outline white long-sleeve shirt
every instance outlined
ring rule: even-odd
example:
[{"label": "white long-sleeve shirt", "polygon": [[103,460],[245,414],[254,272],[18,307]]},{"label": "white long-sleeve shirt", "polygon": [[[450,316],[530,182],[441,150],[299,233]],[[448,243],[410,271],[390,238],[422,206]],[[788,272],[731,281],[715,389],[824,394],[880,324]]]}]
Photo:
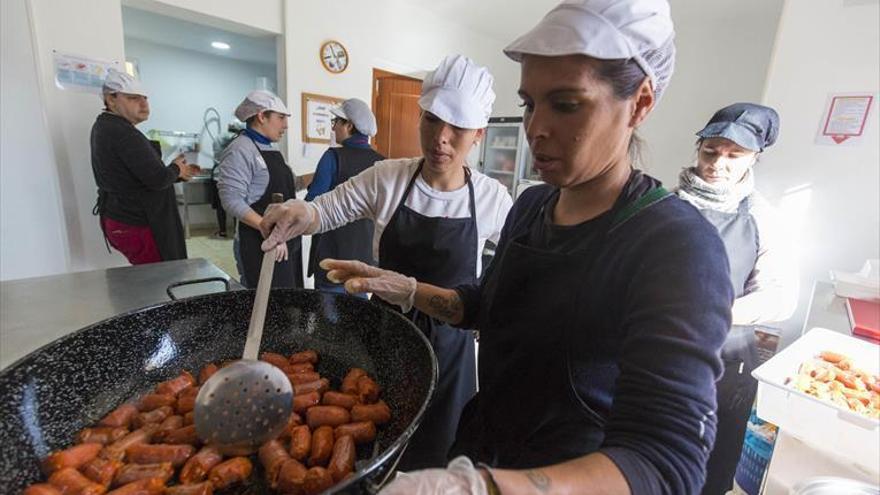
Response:
[{"label": "white long-sleeve shirt", "polygon": [[[313,202],[319,214],[320,222],[319,233],[334,229],[351,222],[365,218],[374,220],[373,252],[375,259],[379,260],[379,244],[383,232],[397,208],[421,158],[407,158],[381,161],[327,193],[316,198]],[[471,168],[471,179],[474,189],[476,220],[478,235],[477,245],[472,247],[477,257],[477,277],[482,272],[481,255],[486,241],[490,240],[497,243],[500,233],[512,204],[512,200],[506,188],[499,182]],[[405,203],[410,209],[429,217],[465,218],[470,216],[469,197],[467,184],[454,191],[439,191],[431,188],[419,174]]]}]

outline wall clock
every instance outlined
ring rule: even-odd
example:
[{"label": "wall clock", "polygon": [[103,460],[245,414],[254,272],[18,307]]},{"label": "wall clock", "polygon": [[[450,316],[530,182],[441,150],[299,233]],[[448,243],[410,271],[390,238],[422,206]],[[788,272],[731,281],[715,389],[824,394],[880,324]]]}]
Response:
[{"label": "wall clock", "polygon": [[347,69],[349,61],[349,56],[345,47],[339,41],[331,40],[326,42],[321,46],[320,53],[321,63],[326,70],[332,73],[340,73]]}]

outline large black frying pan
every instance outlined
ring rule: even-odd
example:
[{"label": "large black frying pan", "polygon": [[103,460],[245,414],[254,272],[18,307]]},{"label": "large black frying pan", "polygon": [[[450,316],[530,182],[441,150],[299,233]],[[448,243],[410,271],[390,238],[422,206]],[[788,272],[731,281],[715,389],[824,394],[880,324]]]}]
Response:
[{"label": "large black frying pan", "polygon": [[[94,423],[121,403],[147,391],[161,381],[177,376],[182,370],[198,371],[205,363],[241,358],[254,296],[254,290],[220,293],[165,303],[114,317],[63,337],[21,359],[0,373],[0,492],[17,494],[27,485],[43,478],[38,463],[51,451],[71,445],[77,432]],[[437,361],[424,335],[410,321],[380,305],[349,296],[294,289],[272,289],[261,350],[286,354],[305,349],[316,349],[321,355],[318,371],[338,388],[342,377],[350,367],[362,367],[383,386],[383,397],[392,410],[393,420],[381,429],[372,449],[359,451],[357,474],[327,493],[372,493],[383,483],[419,422],[434,391],[437,378]],[[266,493],[260,469],[252,477],[254,482],[229,493]]]}]

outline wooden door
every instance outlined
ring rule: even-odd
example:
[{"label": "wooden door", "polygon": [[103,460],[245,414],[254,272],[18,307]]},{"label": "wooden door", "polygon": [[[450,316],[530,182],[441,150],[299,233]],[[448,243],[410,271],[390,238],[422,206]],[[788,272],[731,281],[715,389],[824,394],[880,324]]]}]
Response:
[{"label": "wooden door", "polygon": [[416,79],[380,70],[373,69],[373,107],[377,120],[378,131],[374,141],[377,151],[388,158],[401,158],[421,156],[418,127],[420,112],[418,101],[421,90],[421,81]]}]

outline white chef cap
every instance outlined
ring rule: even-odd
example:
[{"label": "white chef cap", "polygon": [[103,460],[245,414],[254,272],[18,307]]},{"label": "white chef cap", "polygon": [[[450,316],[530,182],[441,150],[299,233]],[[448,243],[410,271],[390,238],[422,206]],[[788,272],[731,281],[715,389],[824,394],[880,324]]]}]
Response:
[{"label": "white chef cap", "polygon": [[452,55],[444,58],[436,69],[428,73],[423,82],[419,104],[422,109],[435,115],[444,121],[454,126],[469,129],[479,129],[487,126],[495,98],[493,87],[494,78],[485,67],[478,66],[470,59],[461,55]]},{"label": "white chef cap", "polygon": [[247,95],[243,101],[239,104],[234,113],[239,120],[244,121],[263,111],[271,111],[290,116],[290,112],[279,97],[271,92],[266,90],[254,90]]},{"label": "white chef cap", "polygon": [[553,9],[531,30],[506,47],[503,52],[513,60],[521,62],[524,54],[556,56],[581,54],[601,60],[620,59],[632,59],[651,80],[655,93],[660,96],[668,83],[674,67],[674,28],[670,13],[670,8],[667,0],[567,0]]},{"label": "white chef cap", "polygon": [[136,79],[127,73],[119,71],[113,68],[110,68],[104,81],[102,87],[102,94],[107,94],[122,93],[142,96],[147,97],[148,95],[139,80]]},{"label": "white chef cap", "polygon": [[374,136],[377,131],[377,124],[375,116],[366,102],[356,98],[352,98],[344,101],[339,107],[330,108],[330,112],[334,115],[352,123],[357,131],[368,136]]}]

